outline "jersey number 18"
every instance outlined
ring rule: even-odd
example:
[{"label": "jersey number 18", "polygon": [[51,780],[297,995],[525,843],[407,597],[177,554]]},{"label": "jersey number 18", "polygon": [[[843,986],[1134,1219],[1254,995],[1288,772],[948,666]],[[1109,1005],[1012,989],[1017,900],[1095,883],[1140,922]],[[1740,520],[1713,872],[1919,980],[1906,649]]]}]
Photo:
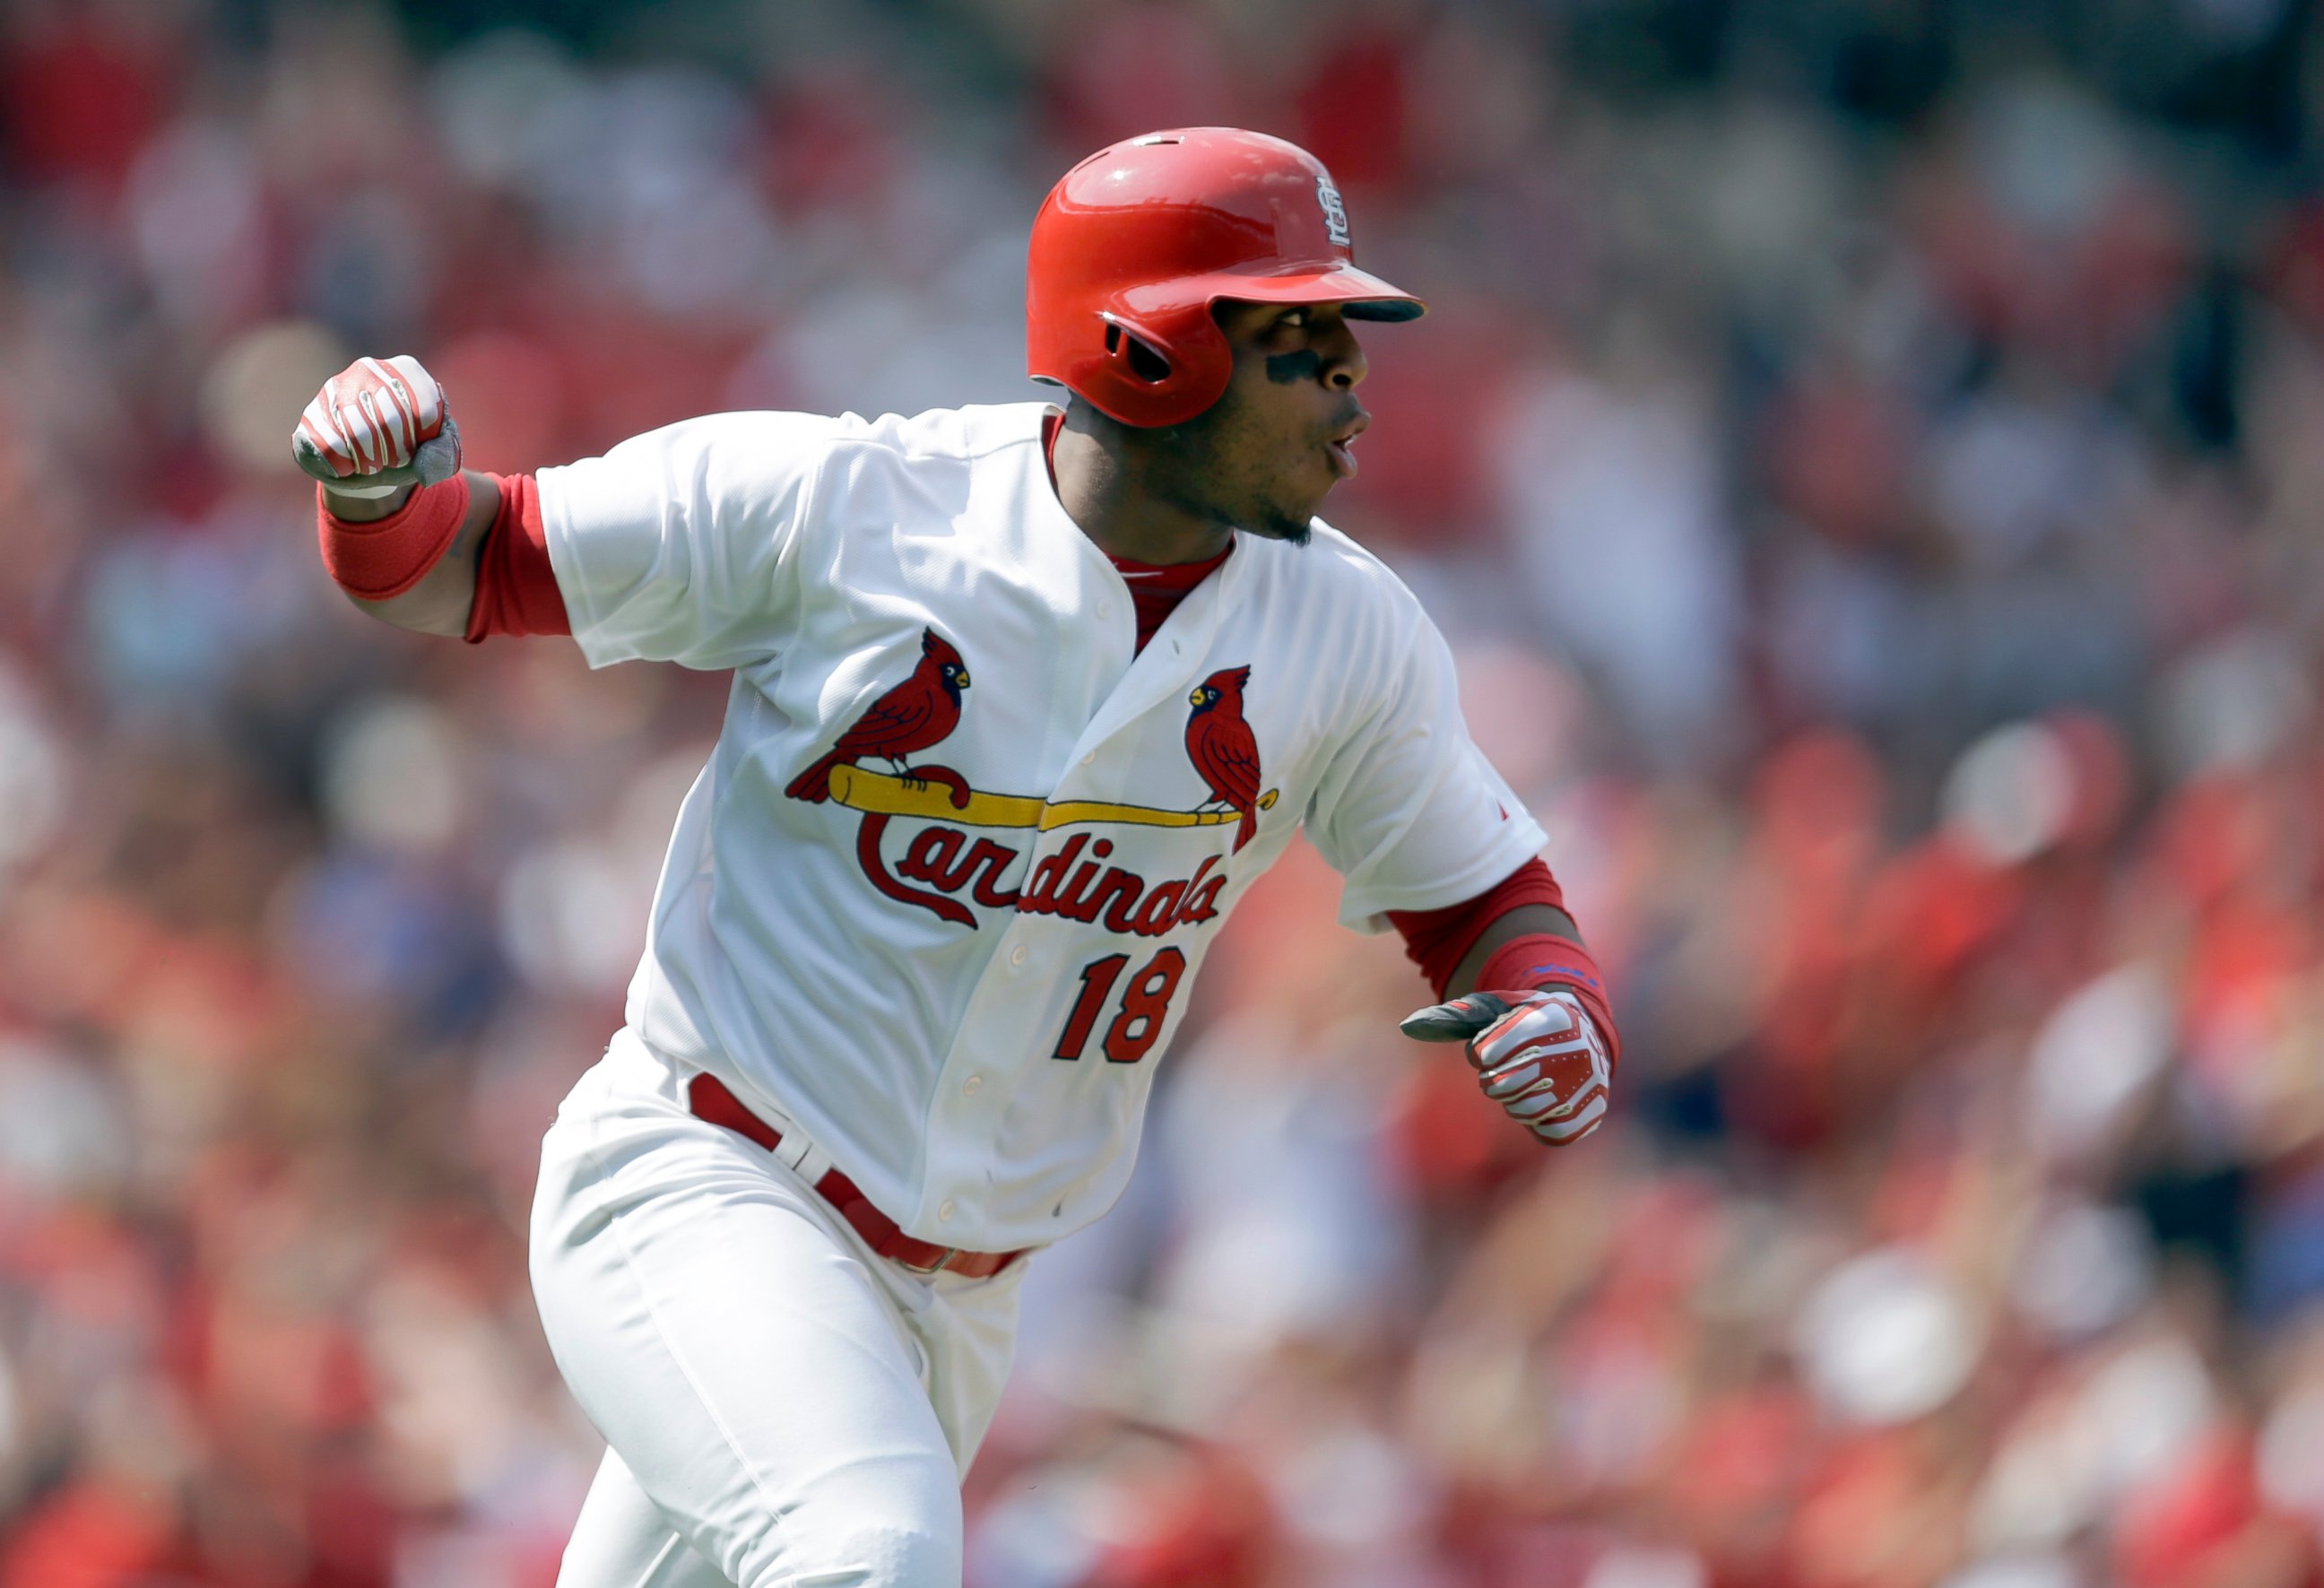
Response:
[{"label": "jersey number 18", "polygon": [[[1121,999],[1120,1010],[1106,1030],[1101,1046],[1109,1062],[1130,1064],[1140,1061],[1158,1039],[1167,1009],[1186,965],[1185,956],[1176,947],[1165,947],[1132,975]],[[1053,1057],[1060,1060],[1078,1061],[1115,983],[1129,962],[1128,955],[1116,954],[1091,962],[1082,972],[1083,988],[1073,1007]]]}]

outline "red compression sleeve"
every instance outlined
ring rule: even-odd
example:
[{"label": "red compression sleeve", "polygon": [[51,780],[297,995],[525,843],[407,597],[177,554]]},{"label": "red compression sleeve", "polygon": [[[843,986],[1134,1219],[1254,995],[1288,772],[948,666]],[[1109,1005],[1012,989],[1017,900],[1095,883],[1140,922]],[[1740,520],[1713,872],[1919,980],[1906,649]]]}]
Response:
[{"label": "red compression sleeve", "polygon": [[1538,904],[1563,910],[1565,903],[1560,888],[1545,864],[1536,857],[1526,863],[1494,888],[1468,900],[1435,910],[1388,912],[1389,920],[1406,941],[1407,956],[1419,967],[1428,984],[1442,997],[1454,972],[1493,921],[1518,906]]},{"label": "red compression sleeve", "polygon": [[472,644],[495,635],[515,636],[571,633],[570,623],[549,554],[536,479],[529,475],[491,475],[499,488],[500,505],[479,557],[475,591],[466,638]]},{"label": "red compression sleeve", "polygon": [[1620,1044],[1600,970],[1585,946],[1572,939],[1545,933],[1519,936],[1496,949],[1480,972],[1477,986],[1479,991],[1503,992],[1559,989],[1572,992],[1589,1012],[1608,1043],[1609,1066],[1619,1062]]},{"label": "red compression sleeve", "polygon": [[456,537],[468,508],[471,493],[464,475],[415,491],[401,508],[386,519],[350,524],[329,512],[320,485],[317,488],[318,541],[325,568],[342,588],[364,601],[384,601],[409,592],[438,564]]}]

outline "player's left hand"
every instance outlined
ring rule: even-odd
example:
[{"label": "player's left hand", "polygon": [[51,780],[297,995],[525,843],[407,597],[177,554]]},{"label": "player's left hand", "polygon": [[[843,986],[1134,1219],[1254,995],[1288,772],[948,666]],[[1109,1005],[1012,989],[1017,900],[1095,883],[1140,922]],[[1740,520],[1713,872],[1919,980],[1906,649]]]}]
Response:
[{"label": "player's left hand", "polygon": [[1609,1105],[1611,1067],[1608,1041],[1578,997],[1562,988],[1541,991],[1479,992],[1414,1012],[1399,1024],[1406,1035],[1424,1041],[1466,1041],[1469,1060],[1479,1072],[1481,1089],[1543,1142],[1563,1146],[1591,1134],[1602,1121]]}]

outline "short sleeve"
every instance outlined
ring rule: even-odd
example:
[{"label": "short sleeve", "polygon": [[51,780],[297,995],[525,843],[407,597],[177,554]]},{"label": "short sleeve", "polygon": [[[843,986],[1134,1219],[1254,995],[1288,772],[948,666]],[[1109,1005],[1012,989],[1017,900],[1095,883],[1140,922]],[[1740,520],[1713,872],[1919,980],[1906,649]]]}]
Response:
[{"label": "short sleeve", "polygon": [[1472,897],[1498,883],[1541,850],[1546,836],[1470,737],[1460,708],[1453,660],[1439,632],[1417,614],[1406,658],[1327,765],[1308,808],[1308,829],[1321,854],[1345,878],[1340,920],[1356,930],[1379,933],[1388,928],[1387,911],[1439,909]]},{"label": "short sleeve", "polygon": [[575,636],[593,668],[627,660],[665,660],[704,669],[742,667],[777,652],[794,604],[788,584],[797,566],[797,544],[813,510],[814,489],[841,421],[819,416],[766,412],[713,415],[641,434],[596,457],[539,472],[538,480],[549,556]]}]

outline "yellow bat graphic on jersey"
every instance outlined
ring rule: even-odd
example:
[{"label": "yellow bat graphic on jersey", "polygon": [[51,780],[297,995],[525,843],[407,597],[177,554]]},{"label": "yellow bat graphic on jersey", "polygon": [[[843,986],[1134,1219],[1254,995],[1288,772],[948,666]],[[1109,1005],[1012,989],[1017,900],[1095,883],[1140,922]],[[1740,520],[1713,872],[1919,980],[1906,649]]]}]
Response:
[{"label": "yellow bat graphic on jersey", "polygon": [[[1233,823],[1240,819],[1237,810],[1179,810],[1100,801],[1073,800],[1050,803],[1036,798],[969,791],[965,806],[955,804],[953,791],[942,783],[871,771],[842,763],[829,769],[830,797],[835,803],[869,814],[927,818],[971,827],[1052,829],[1074,825],[1098,823],[1172,827],[1194,827]],[[1272,809],[1279,792],[1269,789],[1256,802],[1259,809]]]}]

